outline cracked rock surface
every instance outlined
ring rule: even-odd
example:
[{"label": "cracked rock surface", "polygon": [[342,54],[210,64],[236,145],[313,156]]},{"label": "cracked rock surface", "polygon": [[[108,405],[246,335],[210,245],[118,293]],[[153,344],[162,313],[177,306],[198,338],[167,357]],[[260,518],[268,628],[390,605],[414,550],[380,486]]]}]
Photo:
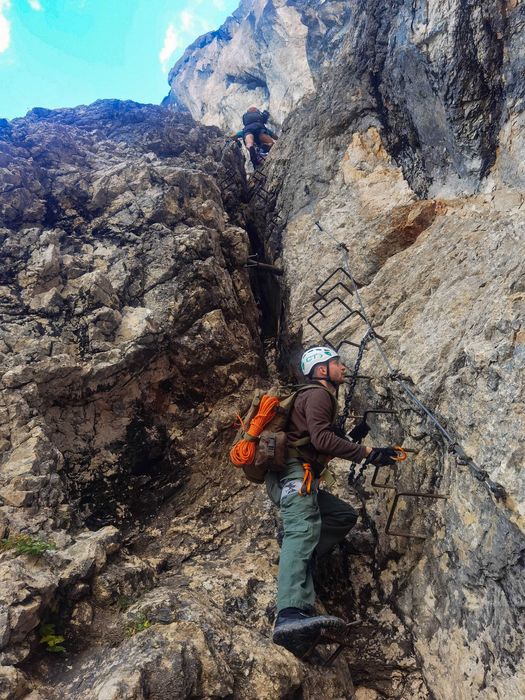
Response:
[{"label": "cracked rock surface", "polygon": [[[89,107],[55,111],[37,110],[5,127],[0,135],[1,180],[0,197],[2,284],[0,528],[5,541],[15,541],[20,534],[55,547],[40,556],[18,555],[13,547],[0,554],[0,624],[1,698],[19,697],[31,689],[41,697],[141,697],[147,684],[151,697],[164,697],[162,689],[180,684],[180,698],[191,688],[210,694],[233,684],[237,673],[207,650],[203,618],[163,621],[126,642],[125,600],[152,588],[161,570],[170,568],[166,553],[128,552],[129,531],[152,519],[168,497],[188,507],[222,479],[216,463],[236,413],[235,396],[246,378],[252,382],[259,370],[258,314],[245,266],[249,249],[248,238],[230,204],[242,198],[245,177],[239,153],[226,150],[217,129],[198,126],[191,118],[156,107],[103,100]],[[76,679],[67,690],[47,686],[49,673],[37,670],[39,653],[48,662],[41,640],[45,623],[65,638],[67,665],[76,669],[89,648],[89,638],[105,659],[111,646],[122,642],[122,661],[135,667],[132,654],[145,655],[136,643],[152,646],[150,655],[128,675],[117,654],[110,671],[95,656],[91,662],[96,677],[82,695]],[[159,658],[173,658],[172,676],[163,672]],[[220,189],[226,172],[232,177],[228,191]],[[214,541],[214,533],[203,532],[203,542]],[[123,676],[130,690],[121,691]]]},{"label": "cracked rock surface", "polygon": [[[347,145],[341,134],[373,125],[381,127],[385,144],[418,196],[472,192],[491,171],[511,186],[523,185],[523,86],[522,82],[524,9],[518,0],[481,2],[410,0],[371,4],[365,0],[323,0],[245,0],[219,30],[204,35],[191,45],[170,72],[171,99],[187,108],[196,119],[234,131],[240,128],[241,116],[251,104],[270,110],[274,127],[292,131],[297,144],[292,159],[310,161],[319,141],[323,141],[338,161]],[[334,160],[326,153],[315,174],[305,182],[311,190],[333,175]],[[313,100],[315,107],[296,112],[292,122],[285,117],[297,106]]]},{"label": "cracked rock surface", "polygon": [[[348,466],[339,463],[340,495],[353,499],[370,534],[369,558],[363,557],[361,541],[356,543],[350,557],[351,595],[343,587],[327,587],[325,598],[348,618],[357,613],[371,624],[391,615],[399,626],[375,648],[369,632],[356,630],[356,646],[364,651],[350,661],[354,680],[373,697],[400,697],[394,673],[385,683],[385,653],[410,642],[423,685],[433,698],[501,698],[525,694],[523,631],[524,493],[522,477],[525,392],[523,381],[525,298],[523,293],[524,195],[521,171],[510,155],[516,144],[513,130],[522,120],[523,106],[512,81],[502,77],[520,65],[520,52],[499,53],[498,45],[511,46],[523,32],[523,7],[514,3],[503,14],[500,5],[398,3],[372,8],[354,2],[354,22],[314,97],[307,98],[287,117],[283,135],[264,167],[265,187],[271,194],[266,220],[281,222],[265,232],[269,260],[285,269],[286,307],[284,337],[289,352],[282,357],[290,368],[297,366],[302,347],[319,343],[324,332],[334,346],[345,340],[359,344],[368,326],[354,311],[362,311],[349,279],[340,272],[323,288],[329,304],[321,315],[318,288],[338,266],[353,272],[367,313],[382,338],[381,346],[401,379],[430,409],[482,472],[456,460],[441,435],[401,390],[373,342],[366,346],[352,410],[380,409],[396,413],[371,415],[369,445],[402,444],[415,451],[390,474],[382,469],[374,489],[370,475],[351,489],[345,488]],[[473,41],[478,68],[494,51],[481,89],[478,73],[460,51],[463,39],[490,29],[489,42]],[[391,529],[421,536],[417,539],[384,534],[395,491],[445,495],[447,499],[401,497]],[[420,89],[424,62],[442,62],[428,94]],[[346,344],[340,350],[350,369],[357,360],[357,348]],[[424,54],[416,62],[415,34],[426,39]],[[501,484],[507,496],[497,499],[490,485]],[[439,132],[446,122],[449,138]],[[402,61],[410,47],[410,64]],[[452,143],[458,158],[450,158]]]},{"label": "cracked rock surface", "polygon": [[[525,696],[523,631],[524,585],[524,312],[523,59],[524,5],[519,2],[341,2],[337,0],[246,0],[221,29],[196,41],[172,71],[172,101],[184,102],[194,118],[232,129],[249,103],[269,107],[283,134],[259,175],[246,184],[240,153],[213,127],[200,126],[186,113],[110,100],[74,110],[34,110],[26,119],[0,124],[0,206],[2,339],[0,529],[4,539],[23,533],[56,545],[36,559],[8,550],[0,555],[0,698],[107,700],[238,698],[499,700]],[[347,487],[348,463],[335,463],[336,492],[360,510],[360,521],[346,542],[315,570],[320,609],[356,621],[350,645],[331,668],[301,662],[271,642],[278,557],[278,517],[262,489],[249,485],[226,463],[232,424],[248,405],[252,388],[270,381],[263,359],[280,364],[282,378],[293,379],[303,345],[314,344],[350,310],[362,310],[344,274],[332,281],[331,305],[309,325],[318,286],[340,265],[352,270],[368,314],[397,375],[432,411],[482,472],[456,460],[445,441],[394,381],[372,342],[364,354],[352,410],[394,411],[370,415],[369,445],[402,444],[412,450],[407,461]],[[355,312],[329,333],[329,342],[360,341],[367,327]],[[284,272],[282,280],[246,272],[247,255],[255,251]],[[395,491],[446,496],[442,499],[401,496],[392,527],[413,538],[384,533]],[[47,653],[42,625],[65,637],[63,654]],[[279,330],[279,356],[259,339],[263,328]],[[357,347],[346,344],[340,351],[351,369],[357,359]]]}]

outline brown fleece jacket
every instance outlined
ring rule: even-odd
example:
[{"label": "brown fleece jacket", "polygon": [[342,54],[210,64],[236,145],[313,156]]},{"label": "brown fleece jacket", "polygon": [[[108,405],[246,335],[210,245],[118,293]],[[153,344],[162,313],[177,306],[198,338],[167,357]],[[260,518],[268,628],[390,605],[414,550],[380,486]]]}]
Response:
[{"label": "brown fleece jacket", "polygon": [[337,457],[357,462],[362,461],[366,455],[366,448],[343,438],[339,437],[331,430],[333,423],[335,397],[332,398],[326,389],[320,386],[299,393],[296,399],[290,416],[287,434],[288,441],[292,442],[309,435],[311,444],[300,448],[301,456],[312,462],[326,462],[326,456]]}]

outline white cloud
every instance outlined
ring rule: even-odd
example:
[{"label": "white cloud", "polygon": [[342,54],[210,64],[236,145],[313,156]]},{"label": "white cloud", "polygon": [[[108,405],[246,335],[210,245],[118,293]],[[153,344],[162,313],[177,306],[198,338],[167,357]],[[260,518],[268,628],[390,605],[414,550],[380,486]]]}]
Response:
[{"label": "white cloud", "polygon": [[168,68],[168,61],[180,45],[180,40],[173,24],[170,24],[167,28],[162,49],[159,54],[159,58],[163,72],[167,72]]},{"label": "white cloud", "polygon": [[6,15],[7,12],[10,8],[10,0],[0,0],[0,53],[6,52],[10,45],[11,35],[11,24]]},{"label": "white cloud", "polygon": [[167,73],[170,67],[170,60],[177,49],[188,45],[201,34],[210,31],[210,23],[191,10],[186,7],[185,9],[180,11],[175,22],[170,22],[164,36],[164,43],[159,53],[159,60],[163,73]]},{"label": "white cloud", "polygon": [[222,11],[223,11],[226,9],[224,0],[212,0],[212,3],[214,7]]},{"label": "white cloud", "polygon": [[180,20],[182,32],[189,32],[195,24],[197,19],[195,15],[189,10],[185,9],[180,12]]},{"label": "white cloud", "polygon": [[[190,44],[200,35],[210,31],[212,27],[209,20],[204,18],[200,14],[201,11],[196,12],[187,6],[177,14],[177,18],[168,25],[164,40],[164,44],[159,54],[162,71],[166,73],[170,67],[169,62],[174,53],[180,48],[186,47]],[[193,5],[201,5],[203,0],[193,0]],[[217,2],[222,3],[224,0],[214,0],[214,4]]]},{"label": "white cloud", "polygon": [[28,2],[31,8],[36,11],[42,11],[43,7],[40,1],[41,0],[28,0]]}]

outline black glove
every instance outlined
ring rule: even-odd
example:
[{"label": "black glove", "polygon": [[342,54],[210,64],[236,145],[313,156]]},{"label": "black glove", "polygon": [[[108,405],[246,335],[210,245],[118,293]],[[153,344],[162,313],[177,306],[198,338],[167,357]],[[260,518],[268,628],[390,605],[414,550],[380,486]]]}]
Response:
[{"label": "black glove", "polygon": [[261,113],[263,119],[263,123],[265,123],[269,118],[270,114],[268,110],[263,110]]},{"label": "black glove", "polygon": [[376,466],[394,466],[395,462],[393,458],[397,456],[397,452],[394,448],[390,447],[384,447],[380,448],[373,448],[371,454],[368,456],[367,461],[372,464]]},{"label": "black glove", "polygon": [[353,427],[352,430],[348,432],[347,436],[350,440],[354,442],[359,443],[367,436],[370,431],[370,427],[364,419]]}]

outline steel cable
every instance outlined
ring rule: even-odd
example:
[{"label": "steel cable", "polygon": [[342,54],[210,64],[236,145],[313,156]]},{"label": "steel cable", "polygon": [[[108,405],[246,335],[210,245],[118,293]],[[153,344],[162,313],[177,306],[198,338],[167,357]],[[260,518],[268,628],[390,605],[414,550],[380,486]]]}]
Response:
[{"label": "steel cable", "polygon": [[418,408],[422,412],[427,416],[444,438],[448,445],[448,449],[458,457],[460,463],[467,465],[476,479],[485,485],[497,500],[505,500],[507,495],[503,486],[491,480],[488,473],[467,456],[461,444],[456,441],[439,421],[435,415],[428,409],[399,376],[399,371],[394,368],[377,338],[372,324],[369,319],[363,302],[359,292],[349,264],[349,251],[345,244],[337,239],[334,235],[322,227],[318,221],[314,223],[319,230],[333,240],[342,254],[343,260],[343,268],[351,279],[355,295],[358,302],[364,319],[377,349],[389,371],[389,378],[397,383],[403,391]]}]

